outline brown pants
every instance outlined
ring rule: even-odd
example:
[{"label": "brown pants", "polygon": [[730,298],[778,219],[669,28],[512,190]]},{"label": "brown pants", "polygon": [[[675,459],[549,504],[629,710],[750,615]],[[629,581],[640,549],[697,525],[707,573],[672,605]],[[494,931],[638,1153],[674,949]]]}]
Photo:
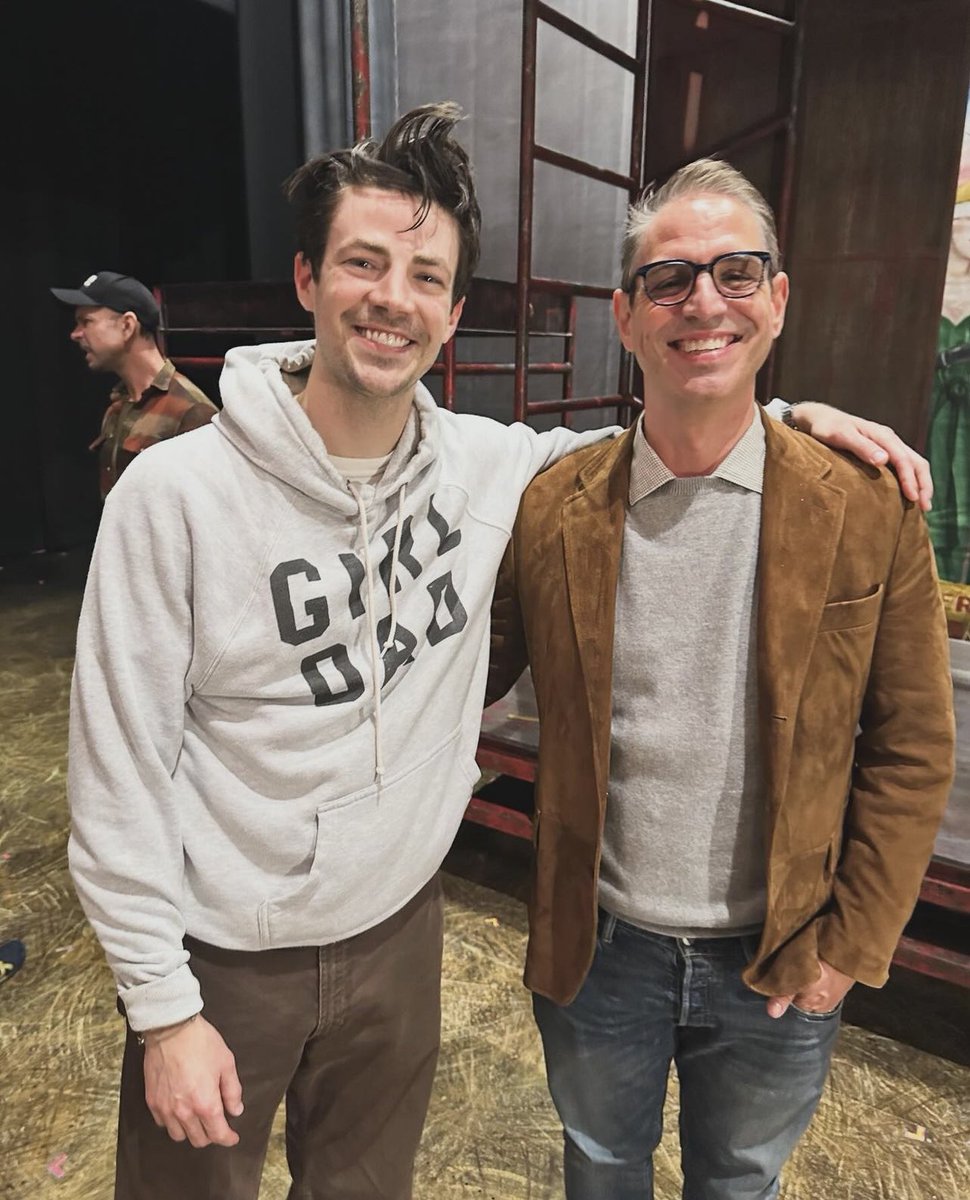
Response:
[{"label": "brown pants", "polygon": [[228,951],[187,939],[192,969],[200,981],[205,1016],[219,1031],[234,1054],[243,1092],[244,1114],[229,1121],[241,1137],[238,1146],[195,1149],[188,1142],[177,1143],[155,1124],[145,1102],[142,1049],[129,1030],[123,1060],[115,1200],[255,1200],[275,1112],[285,1097],[287,1159],[293,1181],[288,1200],[410,1200],[413,1166],[430,1096],[440,1041],[440,984],[443,906],[440,880],[436,877],[398,913],[373,929],[334,945],[253,952]]}]

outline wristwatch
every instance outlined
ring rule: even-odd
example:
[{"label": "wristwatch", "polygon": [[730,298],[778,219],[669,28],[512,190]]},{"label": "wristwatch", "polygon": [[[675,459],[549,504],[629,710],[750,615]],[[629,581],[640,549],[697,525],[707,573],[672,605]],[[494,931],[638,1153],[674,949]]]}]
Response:
[{"label": "wristwatch", "polygon": [[769,415],[779,420],[793,430],[798,428],[793,416],[793,408],[797,401],[791,403],[779,397],[775,397],[764,407]]}]

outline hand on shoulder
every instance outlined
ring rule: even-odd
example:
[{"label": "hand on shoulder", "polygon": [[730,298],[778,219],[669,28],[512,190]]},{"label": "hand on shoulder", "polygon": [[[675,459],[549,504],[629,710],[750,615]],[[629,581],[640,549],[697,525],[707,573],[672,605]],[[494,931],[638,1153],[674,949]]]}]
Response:
[{"label": "hand on shoulder", "polygon": [[889,426],[865,419],[821,403],[807,401],[791,406],[792,421],[796,427],[829,447],[850,453],[863,462],[878,466],[888,465],[896,473],[900,488],[907,499],[919,504],[924,512],[932,508],[933,485],[928,461],[905,443]]}]

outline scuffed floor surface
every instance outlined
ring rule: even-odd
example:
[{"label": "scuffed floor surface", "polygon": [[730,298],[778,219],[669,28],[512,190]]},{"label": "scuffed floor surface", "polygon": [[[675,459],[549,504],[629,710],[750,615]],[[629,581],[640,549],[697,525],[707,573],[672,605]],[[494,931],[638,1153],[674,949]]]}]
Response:
[{"label": "scuffed floor surface", "polygon": [[[4,585],[0,598],[0,939],[22,937],[28,945],[28,964],[0,990],[0,1196],[26,1200],[106,1200],[111,1194],[116,1079],[121,1047],[121,1023],[114,1007],[112,982],[93,937],[83,921],[66,874],[65,729],[77,590]],[[562,1196],[557,1123],[544,1086],[539,1046],[527,996],[519,982],[525,938],[525,911],[519,900],[451,874],[446,877],[447,907],[443,1047],[436,1089],[418,1168],[416,1197],[533,1200]],[[845,1027],[823,1107],[789,1168],[784,1200],[966,1200],[970,1195],[970,1068],[860,1029]],[[676,1133],[676,1078],[672,1078],[665,1139],[657,1158],[657,1199],[679,1197]],[[284,1200],[287,1180],[278,1122],[260,1197]]]}]

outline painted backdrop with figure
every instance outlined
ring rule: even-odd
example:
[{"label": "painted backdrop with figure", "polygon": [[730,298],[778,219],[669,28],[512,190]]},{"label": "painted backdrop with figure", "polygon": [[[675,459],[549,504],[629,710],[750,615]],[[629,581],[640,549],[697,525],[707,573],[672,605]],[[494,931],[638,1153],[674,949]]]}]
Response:
[{"label": "painted backdrop with figure", "polygon": [[965,132],[944,293],[927,445],[935,489],[933,511],[927,516],[940,575],[945,580],[964,583],[970,578],[970,108]]}]

